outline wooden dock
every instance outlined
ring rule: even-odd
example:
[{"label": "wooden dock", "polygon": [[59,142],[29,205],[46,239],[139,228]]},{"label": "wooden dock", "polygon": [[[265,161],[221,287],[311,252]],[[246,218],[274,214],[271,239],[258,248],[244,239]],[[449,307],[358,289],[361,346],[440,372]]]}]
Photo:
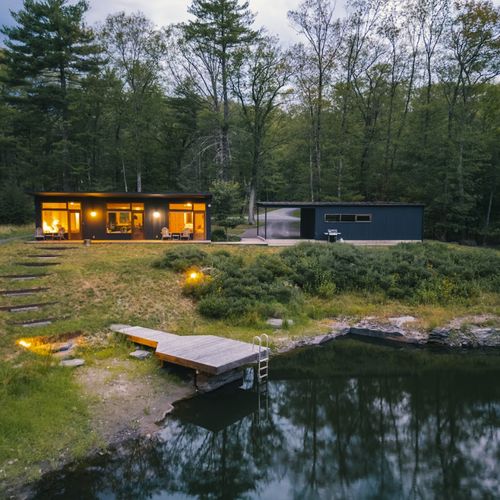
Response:
[{"label": "wooden dock", "polygon": [[116,324],[110,326],[110,330],[126,335],[132,342],[151,347],[156,349],[155,354],[161,360],[193,369],[211,375],[219,375],[258,361],[258,347],[248,343],[211,335],[197,335],[181,336],[161,331],[135,326]]}]

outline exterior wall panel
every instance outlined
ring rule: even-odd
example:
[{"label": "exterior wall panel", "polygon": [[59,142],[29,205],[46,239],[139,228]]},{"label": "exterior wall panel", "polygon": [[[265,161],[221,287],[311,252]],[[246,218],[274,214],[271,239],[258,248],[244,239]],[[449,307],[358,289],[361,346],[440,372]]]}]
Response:
[{"label": "exterior wall panel", "polygon": [[[409,205],[379,206],[373,205],[347,206],[335,205],[330,207],[326,206],[315,207],[316,214],[315,221],[316,226],[315,239],[327,239],[326,232],[330,229],[337,229],[344,240],[422,240],[423,216],[423,207]],[[371,214],[371,222],[325,222],[325,214]]]}]

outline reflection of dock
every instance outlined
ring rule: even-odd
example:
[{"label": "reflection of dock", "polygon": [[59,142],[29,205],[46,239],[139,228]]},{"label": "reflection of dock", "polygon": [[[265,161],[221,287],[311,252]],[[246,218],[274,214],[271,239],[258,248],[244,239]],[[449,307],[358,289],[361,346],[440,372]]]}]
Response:
[{"label": "reflection of dock", "polygon": [[213,432],[217,432],[241,420],[245,417],[258,411],[258,393],[250,390],[236,389],[222,390],[202,395],[176,403],[173,416],[184,422],[188,422]]},{"label": "reflection of dock", "polygon": [[[259,356],[259,352],[252,344],[225,338],[209,335],[201,335],[181,336],[137,326],[123,325],[111,325],[110,329],[116,332],[124,334],[133,342],[151,347],[156,349],[155,354],[158,358],[164,361],[196,370],[203,376],[198,375],[198,383],[208,382],[210,386],[209,390],[242,377],[239,369],[248,364],[257,363]],[[213,376],[218,376],[219,380],[215,380]]]}]

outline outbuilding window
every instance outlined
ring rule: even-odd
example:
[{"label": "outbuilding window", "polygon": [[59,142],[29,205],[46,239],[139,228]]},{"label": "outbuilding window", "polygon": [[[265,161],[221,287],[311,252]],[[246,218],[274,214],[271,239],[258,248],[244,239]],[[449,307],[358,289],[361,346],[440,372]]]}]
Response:
[{"label": "outbuilding window", "polygon": [[371,214],[325,214],[324,218],[325,222],[356,222],[371,222],[372,218]]}]

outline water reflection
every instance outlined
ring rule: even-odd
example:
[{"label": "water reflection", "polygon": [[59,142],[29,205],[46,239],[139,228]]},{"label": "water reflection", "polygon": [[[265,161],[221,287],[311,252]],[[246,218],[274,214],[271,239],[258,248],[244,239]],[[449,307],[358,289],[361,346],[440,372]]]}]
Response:
[{"label": "water reflection", "polygon": [[406,376],[329,377],[309,375],[305,378],[293,372],[276,369],[278,378],[269,382],[268,398],[238,391],[186,402],[180,405],[157,439],[132,441],[110,455],[96,458],[46,477],[39,485],[35,498],[107,499],[178,498],[298,498],[500,498],[500,388],[498,372],[470,372],[451,370]]}]

